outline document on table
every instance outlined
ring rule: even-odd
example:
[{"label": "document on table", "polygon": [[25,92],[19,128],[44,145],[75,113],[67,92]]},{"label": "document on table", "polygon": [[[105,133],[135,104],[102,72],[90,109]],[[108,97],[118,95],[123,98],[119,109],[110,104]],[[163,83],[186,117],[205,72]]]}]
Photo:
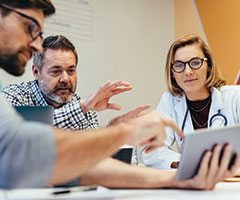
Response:
[{"label": "document on table", "polygon": [[33,189],[21,189],[7,190],[5,193],[5,199],[8,200],[59,200],[76,199],[80,200],[82,199],[86,200],[97,199],[113,199],[114,197],[114,191],[112,191],[106,188],[99,186],[98,185],[96,189],[86,189],[86,186],[79,186],[81,187],[63,188],[55,188]]}]

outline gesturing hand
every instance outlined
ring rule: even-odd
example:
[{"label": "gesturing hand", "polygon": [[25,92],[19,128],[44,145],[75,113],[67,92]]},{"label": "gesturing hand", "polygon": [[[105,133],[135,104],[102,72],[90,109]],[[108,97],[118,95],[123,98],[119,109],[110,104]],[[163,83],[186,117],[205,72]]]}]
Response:
[{"label": "gesturing hand", "polygon": [[176,123],[172,120],[167,118],[163,118],[158,115],[160,114],[154,111],[145,115],[132,120],[128,123],[127,123],[132,129],[132,131],[129,140],[129,144],[136,146],[140,145],[141,146],[146,145],[147,147],[146,152],[151,151],[162,145],[164,141],[166,136],[165,133],[165,128],[168,127],[172,128],[178,134],[180,138],[183,138],[184,136],[182,132],[178,127]]},{"label": "gesturing hand", "polygon": [[87,112],[91,110],[97,111],[106,110],[104,109],[120,110],[121,108],[121,106],[117,104],[113,103],[110,103],[109,101],[111,97],[124,92],[132,89],[132,86],[128,83],[123,81],[119,81],[111,82],[110,81],[99,87],[99,88],[96,92],[84,99],[79,103],[81,103],[81,107],[84,112]]},{"label": "gesturing hand", "polygon": [[143,111],[144,111],[152,106],[149,104],[145,105],[138,106],[137,108],[131,110],[125,114],[118,116],[110,120],[110,121],[107,126],[107,127],[121,123],[127,122],[132,119],[140,116],[144,114]]}]

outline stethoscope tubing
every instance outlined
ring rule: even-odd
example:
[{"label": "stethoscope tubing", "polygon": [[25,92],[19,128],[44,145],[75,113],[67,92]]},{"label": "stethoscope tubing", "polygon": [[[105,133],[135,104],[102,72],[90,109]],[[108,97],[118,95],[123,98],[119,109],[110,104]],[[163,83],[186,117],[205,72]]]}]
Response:
[{"label": "stethoscope tubing", "polygon": [[[227,126],[228,122],[227,117],[222,114],[221,113],[221,109],[219,109],[217,113],[212,116],[209,121],[209,127],[211,127],[213,123],[214,119],[215,118],[219,117],[223,118],[224,124],[224,126]],[[185,113],[184,118],[184,119],[182,123],[181,130],[184,131],[184,129],[186,122],[189,110],[188,107]]]}]

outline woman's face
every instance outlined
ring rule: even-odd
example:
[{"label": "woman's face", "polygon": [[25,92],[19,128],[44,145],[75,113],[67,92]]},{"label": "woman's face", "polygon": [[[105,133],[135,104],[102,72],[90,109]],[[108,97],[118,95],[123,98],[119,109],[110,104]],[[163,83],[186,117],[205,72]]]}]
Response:
[{"label": "woman's face", "polygon": [[[190,68],[189,64],[185,62],[185,70],[179,73],[174,71],[175,70],[171,69],[174,77],[176,81],[179,86],[184,92],[188,99],[193,100],[199,100],[207,98],[209,96],[209,92],[205,85],[207,77],[207,70],[208,66],[206,61],[203,61],[203,63],[201,67],[197,69],[194,69]],[[205,58],[205,57],[201,49],[198,45],[194,44],[192,45],[188,45],[180,48],[176,50],[174,57],[173,64],[177,61],[187,62],[194,58],[198,57],[199,58]]]}]

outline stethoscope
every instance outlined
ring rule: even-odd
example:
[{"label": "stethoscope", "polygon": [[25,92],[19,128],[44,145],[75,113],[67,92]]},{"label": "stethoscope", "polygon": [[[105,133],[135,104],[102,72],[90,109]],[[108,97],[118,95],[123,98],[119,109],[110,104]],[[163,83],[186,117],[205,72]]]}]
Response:
[{"label": "stethoscope", "polygon": [[[224,123],[223,122],[224,126],[227,126],[228,122],[227,117],[221,113],[221,109],[219,109],[216,114],[215,114],[210,118],[209,122],[209,126],[210,128],[215,120],[219,120],[220,117],[221,119]],[[189,110],[188,107],[184,116],[184,118],[181,128],[182,132],[183,131],[185,126]]]}]

